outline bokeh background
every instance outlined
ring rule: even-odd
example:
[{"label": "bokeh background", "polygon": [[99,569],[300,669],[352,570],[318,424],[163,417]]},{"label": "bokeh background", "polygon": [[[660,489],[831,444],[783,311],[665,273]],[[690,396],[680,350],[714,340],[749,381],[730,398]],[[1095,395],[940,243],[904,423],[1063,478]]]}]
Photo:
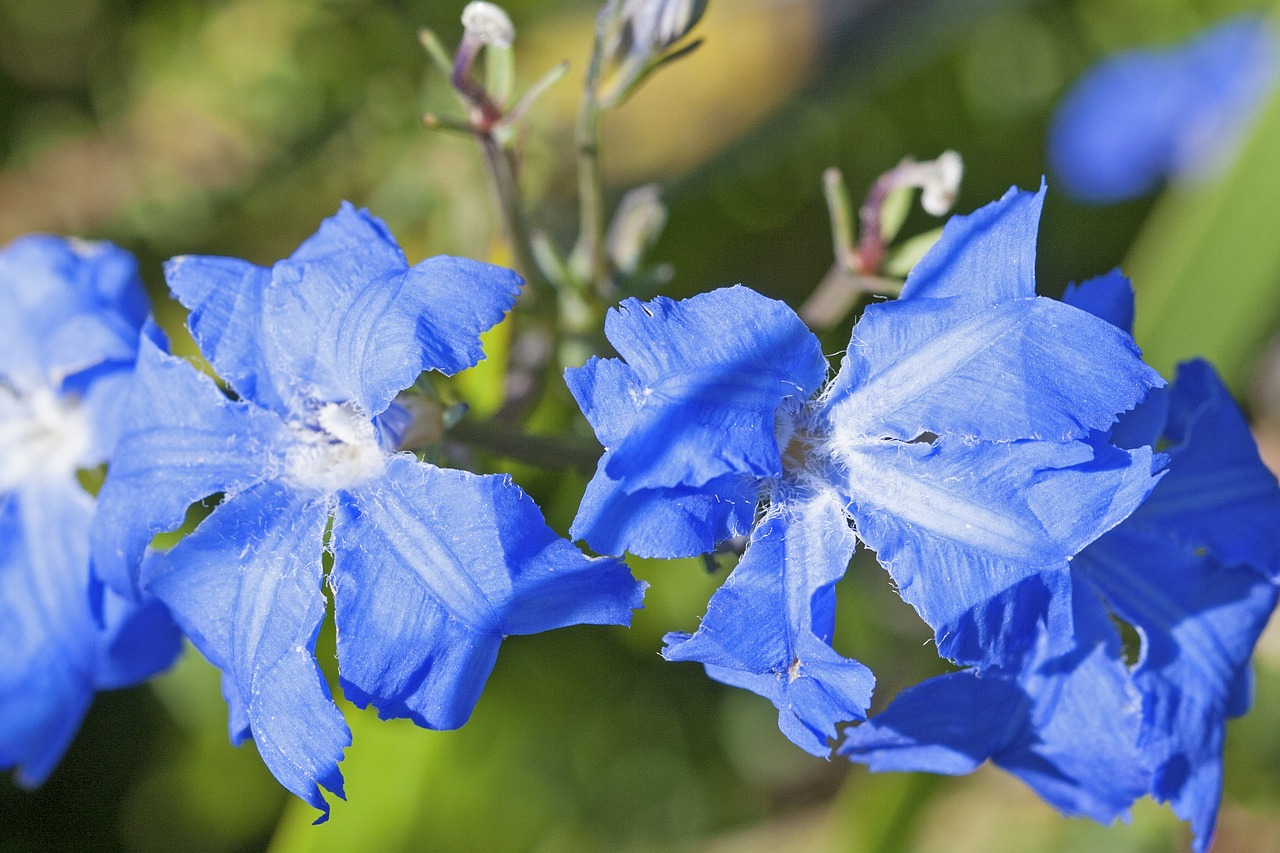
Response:
[{"label": "bokeh background", "polygon": [[[428,732],[345,706],[355,737],[343,766],[348,797],[325,826],[274,782],[252,749],[229,746],[216,672],[193,652],[151,686],[99,696],[63,766],[35,793],[0,780],[0,850],[273,851],[519,850],[894,851],[1161,851],[1186,849],[1188,832],[1166,809],[1141,802],[1131,824],[1106,827],[1060,817],[1015,780],[989,767],[966,779],[884,774],[810,757],[784,740],[767,700],[710,682],[696,665],[663,663],[657,653],[666,630],[692,630],[723,573],[710,574],[700,561],[632,562],[653,587],[632,629],[580,628],[509,640],[471,723],[458,732]],[[346,198],[388,221],[412,261],[439,252],[504,259],[479,156],[470,139],[422,128],[422,111],[457,108],[416,40],[423,25],[456,44],[462,0],[0,0],[0,242],[34,230],[111,239],[136,252],[155,298],[164,300],[160,262],[178,253],[231,254],[266,264],[287,254]],[[655,256],[676,270],[664,293],[677,297],[740,281],[798,305],[832,265],[829,229],[820,189],[823,168],[841,166],[856,196],[902,157],[961,151],[967,170],[957,210],[968,212],[1015,185],[1036,187],[1045,171],[1045,133],[1053,107],[1070,83],[1099,58],[1128,47],[1173,43],[1228,15],[1272,7],[1233,0],[712,0],[698,53],[661,73],[606,125],[605,169],[612,201],[637,183],[661,182],[671,213]],[[1112,207],[1079,207],[1051,186],[1041,231],[1038,276],[1043,294],[1121,264],[1137,283],[1140,342],[1161,370],[1194,353],[1214,358],[1271,443],[1280,383],[1268,379],[1267,342],[1280,317],[1280,99],[1267,106],[1233,166],[1215,179]],[[526,142],[524,183],[537,224],[566,246],[576,226],[571,121],[590,43],[596,0],[508,0],[517,29],[518,78],[527,83],[565,57],[572,72],[541,104]],[[1267,637],[1258,655],[1257,708],[1229,729],[1226,797],[1215,851],[1280,851],[1280,641]],[[836,645],[878,673],[877,708],[905,685],[942,670],[923,627],[873,564],[857,562],[842,586]],[[586,478],[515,466],[516,479],[537,497],[557,530],[566,531]],[[157,312],[172,332],[181,325],[181,310],[159,301]],[[904,233],[936,228],[937,221],[915,210]],[[823,339],[832,354],[847,342],[848,322]],[[320,658],[332,666],[332,638],[322,636]]]}]

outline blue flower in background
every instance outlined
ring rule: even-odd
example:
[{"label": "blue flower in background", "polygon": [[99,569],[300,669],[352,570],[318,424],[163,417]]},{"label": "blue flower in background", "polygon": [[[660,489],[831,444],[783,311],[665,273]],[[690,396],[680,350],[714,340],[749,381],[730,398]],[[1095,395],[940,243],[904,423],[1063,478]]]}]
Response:
[{"label": "blue flower in background", "polygon": [[0,253],[0,769],[17,768],[17,781],[24,786],[37,786],[50,774],[70,744],[96,692],[138,684],[171,664],[180,649],[180,635],[163,606],[153,600],[131,603],[107,591],[99,601],[100,620],[91,609],[89,535],[96,500],[77,482],[77,470],[96,468],[106,460],[118,434],[123,399],[132,376],[140,328],[147,314],[147,302],[132,256],[112,245],[81,243],[48,235],[19,239]]},{"label": "blue flower in background", "polygon": [[[1222,754],[1226,719],[1244,714],[1253,700],[1249,657],[1278,600],[1275,579],[1280,575],[1279,486],[1261,461],[1242,414],[1209,364],[1196,360],[1182,365],[1172,387],[1156,390],[1113,429],[1115,440],[1127,446],[1165,442],[1169,469],[1144,503],[1128,518],[1074,558],[1076,649],[1065,658],[1032,657],[1021,671],[967,671],[940,676],[907,690],[870,722],[847,731],[840,753],[877,769],[967,773],[988,758],[1021,777],[1059,809],[1105,821],[1122,815],[1135,797],[1150,792],[1192,825],[1196,851],[1206,851],[1211,840],[1222,786]],[[1133,316],[1133,292],[1124,276],[1114,273],[1068,289],[1064,300],[1126,329]],[[1109,613],[1134,626],[1142,643],[1132,670],[1125,663]]]},{"label": "blue flower in background", "polygon": [[[189,327],[204,354],[237,396],[231,398],[189,364],[144,341],[128,423],[102,492],[112,512],[100,514],[94,529],[94,570],[126,595],[144,587],[166,602],[199,649],[221,670],[233,742],[252,736],[268,768],[290,790],[328,815],[320,786],[342,796],[339,760],[351,737],[313,655],[325,608],[324,583],[333,591],[341,686],[350,701],[432,728],[457,728],[469,718],[505,637],[580,623],[626,624],[643,593],[620,560],[588,558],[546,526],[536,506],[509,478],[443,470],[396,450],[406,414],[392,399],[428,368],[452,375],[482,359],[478,335],[496,323],[513,304],[521,282],[513,272],[460,258],[436,257],[411,267],[381,221],[346,204],[287,259],[267,269],[233,258],[179,257],[165,270],[173,294],[190,310]],[[226,495],[220,505],[170,552],[143,557],[153,533],[178,527],[191,503],[216,494]],[[332,568],[325,575],[324,553],[332,554]]]},{"label": "blue flower in background", "polygon": [[[839,722],[863,718],[873,685],[869,671],[833,651],[834,590],[859,540],[875,550],[905,598],[934,630],[940,653],[968,665],[1016,666],[1034,646],[1059,655],[1073,649],[1071,557],[1130,513],[1154,486],[1151,449],[1120,450],[1097,438],[1161,380],[1141,362],[1129,335],[1083,311],[1034,295],[1034,252],[1042,192],[1015,192],[967,217],[955,217],[907,281],[901,301],[870,306],[856,327],[840,372],[819,394],[826,367],[817,341],[788,307],[740,287],[675,301],[624,302],[606,320],[606,333],[623,359],[596,360],[566,374],[569,386],[606,449],[571,532],[599,551],[669,557],[699,554],[729,536],[753,530],[745,556],[713,599],[697,633],[668,636],[667,659],[702,661],[714,678],[764,694],[778,706],[782,731],[813,754],[825,755]],[[768,508],[751,530],[756,504],[763,497]]]},{"label": "blue flower in background", "polygon": [[1270,26],[1260,19],[1248,17],[1230,20],[1182,44],[1163,50],[1136,50],[1104,60],[1087,73],[1064,98],[1051,124],[1048,155],[1052,170],[1066,191],[1081,200],[1098,203],[1121,201],[1147,193],[1169,176],[1195,176],[1214,169],[1230,157],[1277,77],[1277,38]]}]

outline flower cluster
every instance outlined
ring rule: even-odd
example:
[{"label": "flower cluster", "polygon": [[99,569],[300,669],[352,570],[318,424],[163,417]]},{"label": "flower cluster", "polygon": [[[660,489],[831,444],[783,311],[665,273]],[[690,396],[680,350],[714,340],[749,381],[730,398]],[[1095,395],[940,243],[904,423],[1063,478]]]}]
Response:
[{"label": "flower cluster", "polygon": [[[747,543],[695,631],[666,634],[664,658],[701,663],[711,678],[767,697],[787,738],[816,757],[839,755],[874,769],[966,774],[988,760],[1012,772],[1061,812],[1111,822],[1148,794],[1189,823],[1200,853],[1212,840],[1222,789],[1225,724],[1252,704],[1251,654],[1280,596],[1280,487],[1261,462],[1244,417],[1209,364],[1186,362],[1169,385],[1144,362],[1131,335],[1135,295],[1119,271],[1070,286],[1060,301],[1036,294],[1036,243],[1044,192],[1017,191],[946,224],[930,250],[903,253],[901,297],[866,307],[834,371],[812,330],[824,322],[740,285],[679,300],[612,300],[666,279],[645,257],[667,217],[654,187],[631,192],[606,230],[599,152],[601,120],[658,68],[690,52],[707,0],[610,0],[601,11],[576,134],[582,207],[578,247],[566,255],[528,225],[520,195],[517,141],[528,106],[564,72],[553,70],[512,105],[514,23],[493,3],[470,2],[453,64],[429,31],[422,38],[468,112],[465,122],[427,116],[429,125],[465,130],[482,144],[518,266],[534,281],[537,324],[513,323],[508,399],[489,427],[513,426],[542,402],[543,379],[564,367],[567,385],[604,449],[566,539],[510,477],[438,467],[441,436],[455,426],[428,372],[451,377],[484,359],[480,338],[518,306],[522,276],[494,265],[444,255],[411,265],[382,221],[346,203],[287,258],[265,268],[234,257],[177,256],[163,270],[203,362],[176,357],[149,312],[134,259],[118,247],[29,236],[0,251],[0,767],[37,786],[64,755],[97,690],[140,684],[173,663],[185,638],[219,670],[232,743],[251,740],[279,783],[327,817],[351,731],[334,697],[436,730],[463,726],[479,700],[504,639],[579,624],[628,625],[645,592],[620,557],[685,558]],[[1275,37],[1261,22],[1241,18],[1171,51],[1120,58],[1095,70],[1067,100],[1052,136],[1052,159],[1073,191],[1098,201],[1131,196],[1168,175],[1204,167],[1208,150],[1241,127],[1275,77]],[[873,551],[951,669],[905,690],[872,716],[873,672],[835,648],[836,588],[859,548]],[[854,248],[851,207],[839,172],[826,175],[837,262],[828,282],[857,294],[895,290],[885,254],[905,214],[887,212],[896,190],[922,188],[925,211],[942,216],[956,200],[962,161],[953,151],[929,163],[906,160],[876,184],[859,214],[863,240]],[[337,670],[327,674],[315,649],[331,609]],[[600,318],[617,357],[579,358]],[[502,450],[532,438],[513,430]]]},{"label": "flower cluster", "polygon": [[[1115,273],[1073,288],[1064,303],[1036,296],[1033,269],[1041,192],[1014,192],[969,216],[954,218],[908,279],[898,302],[871,305],[856,326],[839,372],[823,387],[826,366],[817,341],[786,306],[740,287],[675,301],[625,302],[607,318],[606,333],[622,358],[593,360],[566,378],[606,450],[571,531],[599,551],[669,557],[701,554],[731,536],[749,534],[745,555],[710,603],[696,633],[667,635],[667,659],[702,662],[711,677],[770,698],[786,736],[815,755],[828,755],[843,723],[865,719],[874,680],[867,668],[833,650],[834,588],[859,542],[874,551],[904,598],[932,628],[939,653],[965,668],[904,692],[883,714],[844,732],[837,752],[878,769],[966,773],[988,758],[1013,771],[1062,811],[1111,821],[1145,792],[1171,802],[1207,846],[1220,792],[1223,721],[1247,709],[1251,649],[1274,606],[1280,540],[1265,519],[1280,510],[1280,488],[1261,464],[1240,414],[1207,364],[1187,364],[1170,390],[1142,361],[1128,333],[1133,301],[1127,281]],[[1140,661],[1128,667],[1111,616],[1127,621],[1144,638]]]}]

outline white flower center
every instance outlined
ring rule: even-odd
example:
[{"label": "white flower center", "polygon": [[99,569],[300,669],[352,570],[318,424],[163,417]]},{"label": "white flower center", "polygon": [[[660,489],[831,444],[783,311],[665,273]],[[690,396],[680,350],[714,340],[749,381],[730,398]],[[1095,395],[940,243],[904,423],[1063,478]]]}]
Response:
[{"label": "white flower center", "polygon": [[91,428],[84,410],[75,400],[58,398],[48,388],[41,388],[29,393],[22,393],[0,383],[0,491],[9,491],[33,477],[54,474],[70,474],[79,467],[91,444]]},{"label": "white flower center", "polygon": [[347,404],[327,403],[319,409],[314,425],[296,425],[292,428],[296,441],[286,455],[286,479],[296,486],[330,493],[357,485],[383,474],[388,454],[381,446],[373,422]]}]

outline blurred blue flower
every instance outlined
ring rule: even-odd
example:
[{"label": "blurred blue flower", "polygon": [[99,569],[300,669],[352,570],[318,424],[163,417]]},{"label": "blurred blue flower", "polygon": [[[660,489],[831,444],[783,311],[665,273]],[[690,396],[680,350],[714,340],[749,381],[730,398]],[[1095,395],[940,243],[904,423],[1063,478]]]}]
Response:
[{"label": "blurred blue flower", "polygon": [[1051,168],[1065,190],[1081,200],[1098,203],[1121,201],[1147,193],[1168,176],[1197,176],[1222,165],[1231,157],[1261,104],[1272,89],[1277,73],[1277,36],[1264,20],[1247,16],[1228,21],[1184,43],[1164,50],[1136,50],[1107,59],[1088,72],[1063,99],[1051,124],[1048,155]]},{"label": "blurred blue flower", "polygon": [[24,786],[37,786],[50,774],[70,744],[97,690],[136,685],[171,664],[180,647],[180,635],[163,606],[153,600],[133,604],[109,592],[99,598],[97,616],[91,606],[89,533],[96,500],[77,482],[77,470],[95,468],[105,462],[118,434],[124,394],[130,382],[147,303],[132,256],[106,243],[88,244],[46,235],[19,239],[0,253],[0,769],[17,768],[17,781]]},{"label": "blurred blue flower", "polygon": [[[970,665],[1010,665],[1041,641],[1050,655],[1073,649],[1070,558],[1130,513],[1154,486],[1151,449],[1119,450],[1096,437],[1162,380],[1141,362],[1129,335],[1083,311],[1034,295],[1034,258],[1042,192],[1010,194],[968,217],[955,217],[907,281],[901,301],[870,306],[856,327],[839,374],[815,397],[826,370],[818,342],[789,308],[738,286],[683,301],[624,302],[606,320],[606,334],[623,359],[596,360],[566,374],[569,386],[606,449],[571,532],[599,551],[669,557],[701,553],[727,537],[752,530],[746,555],[711,602],[698,633],[668,636],[667,658],[703,661],[712,677],[760,692],[778,705],[782,730],[813,754],[825,755],[837,722],[863,718],[870,697],[871,674],[829,648],[835,618],[832,585],[841,577],[858,540],[875,550],[906,599],[934,629],[940,654]],[[763,497],[768,507],[752,531],[756,502]]]},{"label": "blurred blue flower", "polygon": [[[502,638],[580,623],[626,624],[643,591],[619,560],[588,558],[546,526],[535,504],[508,478],[440,469],[396,450],[406,414],[392,399],[428,368],[451,374],[483,358],[478,337],[512,306],[521,282],[511,271],[463,259],[438,256],[411,267],[381,221],[346,204],[287,259],[267,269],[233,258],[179,257],[165,267],[170,288],[190,311],[189,326],[202,351],[237,396],[231,398],[189,364],[144,341],[128,423],[102,492],[114,511],[100,516],[94,529],[95,570],[124,594],[144,587],[166,602],[199,649],[221,670],[233,742],[252,736],[265,763],[288,789],[328,815],[320,786],[342,796],[339,760],[351,737],[314,657],[315,642],[325,610],[324,584],[333,591],[341,685],[348,700],[432,728],[454,728],[466,722],[494,664]],[[170,552],[143,557],[153,533],[178,527],[191,503],[221,492],[224,501]]]}]

